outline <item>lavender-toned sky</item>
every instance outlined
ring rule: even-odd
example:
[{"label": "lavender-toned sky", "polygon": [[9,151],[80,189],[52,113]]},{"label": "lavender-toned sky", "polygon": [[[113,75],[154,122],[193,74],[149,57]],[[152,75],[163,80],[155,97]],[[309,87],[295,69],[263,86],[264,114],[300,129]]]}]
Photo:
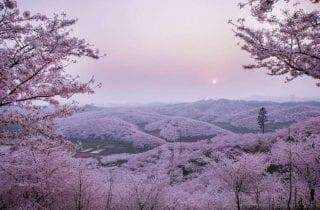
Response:
[{"label": "lavender-toned sky", "polygon": [[246,64],[248,60],[248,55],[239,49],[230,27],[226,22],[230,19],[236,19],[242,16],[246,17],[247,12],[237,7],[238,0],[78,0],[17,0],[23,9],[49,14],[65,12],[71,17],[76,17],[80,20],[74,28],[74,33],[78,36],[87,39],[108,56],[96,61],[85,59],[66,70],[73,74],[79,74],[83,80],[87,80],[93,75],[103,84],[102,88],[96,90],[96,95],[76,97],[82,103],[108,104],[113,103],[136,103],[193,101],[208,98],[246,98],[254,95],[283,97],[293,95],[300,97],[320,97],[319,90],[315,85],[315,81],[308,78],[301,78],[289,83],[284,84],[284,78],[271,77],[260,71],[248,71],[242,69],[242,64]]}]

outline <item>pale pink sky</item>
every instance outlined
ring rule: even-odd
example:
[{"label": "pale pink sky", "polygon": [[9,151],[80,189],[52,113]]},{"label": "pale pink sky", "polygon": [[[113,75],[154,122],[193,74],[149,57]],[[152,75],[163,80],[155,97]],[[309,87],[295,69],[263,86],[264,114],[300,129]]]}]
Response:
[{"label": "pale pink sky", "polygon": [[[95,95],[76,97],[82,103],[94,103],[101,104],[116,103],[151,102],[160,101],[165,102],[192,101],[207,98],[245,98],[253,95],[274,96],[282,96],[295,95],[299,97],[320,97],[319,90],[315,85],[315,81],[307,78],[302,78],[288,84],[284,84],[284,79],[267,76],[264,72],[244,71],[241,66],[247,62],[249,57],[236,46],[237,42],[231,31],[231,27],[226,23],[230,19],[235,19],[241,16],[246,16],[246,12],[241,10],[237,6],[238,0],[89,0],[17,0],[23,8],[47,14],[64,11],[71,17],[76,17],[80,19],[73,32],[78,36],[86,39],[108,55],[97,61],[85,59],[68,69],[71,74],[79,74],[84,81],[93,75],[104,85],[97,90]],[[217,84],[212,84],[214,79]]]}]

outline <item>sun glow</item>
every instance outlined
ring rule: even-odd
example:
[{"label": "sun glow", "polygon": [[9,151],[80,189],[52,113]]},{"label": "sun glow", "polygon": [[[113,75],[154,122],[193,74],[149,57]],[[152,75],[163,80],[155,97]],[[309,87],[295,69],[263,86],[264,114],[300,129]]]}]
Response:
[{"label": "sun glow", "polygon": [[218,82],[218,80],[214,78],[215,79],[211,79],[213,80],[211,81],[213,85],[217,84]]}]

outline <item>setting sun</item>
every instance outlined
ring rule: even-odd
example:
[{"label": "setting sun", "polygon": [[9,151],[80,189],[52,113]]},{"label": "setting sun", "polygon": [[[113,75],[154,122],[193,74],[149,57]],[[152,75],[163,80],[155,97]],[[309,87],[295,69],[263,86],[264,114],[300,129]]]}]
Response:
[{"label": "setting sun", "polygon": [[211,82],[213,83],[211,84],[215,84],[214,85],[218,83],[218,80],[214,78],[214,80],[213,78]]}]

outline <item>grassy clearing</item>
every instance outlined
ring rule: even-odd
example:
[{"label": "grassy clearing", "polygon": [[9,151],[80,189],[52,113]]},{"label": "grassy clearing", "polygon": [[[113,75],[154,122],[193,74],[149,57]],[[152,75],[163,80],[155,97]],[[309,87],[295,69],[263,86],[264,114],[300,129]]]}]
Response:
[{"label": "grassy clearing", "polygon": [[133,144],[124,142],[111,140],[93,139],[77,139],[71,141],[75,143],[79,146],[79,148],[76,154],[77,157],[90,157],[105,156],[114,154],[125,153],[133,154],[142,152],[146,150],[147,149],[141,149],[133,146]]}]

